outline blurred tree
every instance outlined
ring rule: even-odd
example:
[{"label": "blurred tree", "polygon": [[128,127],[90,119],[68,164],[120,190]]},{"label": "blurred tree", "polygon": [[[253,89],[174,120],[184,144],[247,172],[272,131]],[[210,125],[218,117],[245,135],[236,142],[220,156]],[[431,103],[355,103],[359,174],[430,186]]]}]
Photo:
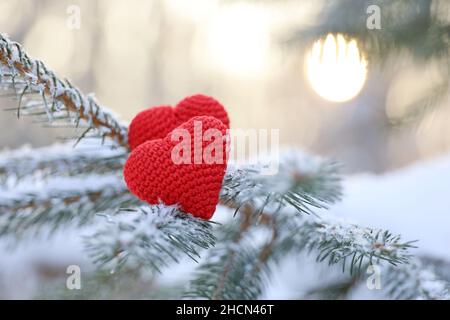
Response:
[{"label": "blurred tree", "polygon": [[[450,22],[448,17],[449,9],[449,1],[433,0],[336,0],[336,1],[322,1],[323,8],[316,20],[318,24],[297,30],[288,40],[292,44],[309,45],[314,41],[325,36],[330,33],[336,34],[338,33],[350,38],[356,38],[371,65],[379,65],[392,73],[396,68],[395,62],[404,59],[405,55],[413,57],[415,63],[429,65],[436,63],[440,66],[439,70],[442,80],[431,88],[426,95],[413,102],[401,117],[389,119],[393,125],[407,124],[422,118],[425,113],[433,109],[443,99],[447,97],[449,86],[450,65],[449,48]],[[366,24],[370,14],[366,9],[370,6],[377,6],[381,15],[381,29],[369,29]]]}]

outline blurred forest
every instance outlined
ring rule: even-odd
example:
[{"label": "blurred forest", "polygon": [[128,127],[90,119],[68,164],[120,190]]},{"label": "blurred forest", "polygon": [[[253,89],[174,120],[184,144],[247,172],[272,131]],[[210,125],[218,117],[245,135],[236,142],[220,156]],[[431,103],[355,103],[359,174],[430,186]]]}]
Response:
[{"label": "blurred forest", "polygon": [[[200,92],[217,97],[227,107],[233,128],[279,128],[282,145],[296,145],[312,152],[337,159],[344,164],[346,172],[370,171],[379,173],[448,152],[450,145],[450,136],[448,98],[448,58],[447,33],[448,7],[445,1],[418,0],[410,1],[369,1],[379,4],[382,11],[381,30],[367,30],[365,26],[367,1],[312,1],[152,0],[53,1],[49,0],[0,0],[0,31],[8,33],[11,39],[20,42],[31,55],[44,61],[62,77],[66,77],[86,92],[94,92],[101,103],[109,107],[128,121],[139,111],[152,105],[174,104],[186,95]],[[324,100],[311,89],[305,76],[304,56],[313,39],[334,31],[350,34],[358,39],[369,60],[367,80],[360,94],[349,102],[335,103]],[[0,148],[14,148],[28,142],[35,146],[46,145],[65,133],[46,129],[27,121],[16,121],[15,114],[1,111],[0,126],[4,129],[0,139]],[[73,6],[80,9],[81,20],[80,29],[67,27]],[[411,117],[411,110],[420,116]],[[2,98],[1,107],[8,105]]]}]

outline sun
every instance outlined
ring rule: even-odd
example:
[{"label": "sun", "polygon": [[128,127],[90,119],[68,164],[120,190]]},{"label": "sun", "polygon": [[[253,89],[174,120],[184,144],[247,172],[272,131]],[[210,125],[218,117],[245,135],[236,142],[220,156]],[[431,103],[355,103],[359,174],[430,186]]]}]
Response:
[{"label": "sun", "polygon": [[344,102],[356,97],[363,87],[367,76],[367,61],[359,50],[356,39],[347,40],[342,34],[333,35],[329,33],[326,38],[317,40],[307,54],[305,59],[307,77],[313,89],[318,95],[327,100],[334,102]]}]

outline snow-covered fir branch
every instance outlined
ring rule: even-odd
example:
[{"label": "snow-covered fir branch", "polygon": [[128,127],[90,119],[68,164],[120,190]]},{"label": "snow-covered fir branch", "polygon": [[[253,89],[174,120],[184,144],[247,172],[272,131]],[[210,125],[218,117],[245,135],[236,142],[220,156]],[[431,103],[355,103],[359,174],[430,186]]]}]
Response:
[{"label": "snow-covered fir branch", "polygon": [[403,264],[407,265],[411,256],[409,250],[413,247],[412,242],[401,242],[399,236],[395,236],[386,230],[377,230],[361,227],[345,221],[329,218],[312,217],[302,218],[295,214],[281,211],[274,214],[262,214],[255,216],[250,209],[239,220],[235,219],[222,228],[216,247],[208,251],[205,261],[198,269],[195,277],[189,285],[185,296],[210,299],[255,299],[259,298],[270,277],[273,268],[278,262],[283,257],[305,251],[317,256],[317,261],[326,262],[330,265],[340,263],[343,271],[348,270],[350,274],[360,272],[363,266],[367,267],[369,263],[392,265]]},{"label": "snow-covered fir branch", "polygon": [[43,117],[47,123],[56,124],[64,123],[71,127],[84,126],[80,139],[93,131],[103,138],[109,137],[118,145],[127,147],[127,126],[120,122],[112,112],[104,107],[100,106],[93,95],[85,95],[67,80],[61,80],[48,68],[41,61],[33,59],[23,50],[20,44],[9,40],[6,36],[0,33],[0,88],[4,91],[3,96],[9,96],[18,99],[17,116],[27,115]]},{"label": "snow-covered fir branch", "polygon": [[0,210],[3,214],[0,219],[0,235],[13,234],[18,235],[32,231],[39,231],[41,227],[47,227],[54,230],[61,228],[69,222],[81,225],[92,219],[95,213],[107,210],[116,210],[121,207],[133,205],[140,203],[135,197],[128,192],[122,178],[114,174],[104,175],[91,174],[81,177],[56,177],[39,183],[23,180],[11,189],[0,189]]},{"label": "snow-covered fir branch", "polygon": [[[257,166],[250,166],[230,167],[225,176],[221,197],[222,202],[236,209],[246,208],[246,214],[251,213],[251,221],[253,225],[261,218],[258,214],[262,208],[261,203],[266,208],[272,208],[274,212],[281,208],[289,207],[305,212],[311,212],[313,207],[322,207],[337,200],[340,194],[339,182],[335,165],[324,161],[301,154],[294,155],[291,151],[288,156],[282,158],[279,174],[271,176],[266,176],[257,170]],[[267,261],[271,260],[274,256],[271,248],[266,248],[264,251],[267,256],[261,265],[262,272]],[[108,228],[103,231],[103,237],[115,237],[115,229]],[[163,211],[167,210],[163,205],[151,206],[152,212]],[[106,252],[102,259],[111,260],[116,256],[108,256]],[[131,250],[126,257],[132,257],[138,250]],[[271,189],[275,185],[281,186],[272,193]],[[271,240],[270,247],[275,245],[275,240]],[[130,222],[130,224],[135,222],[140,223],[138,219]],[[146,261],[141,262],[145,268]],[[149,247],[145,247],[140,250],[144,251]],[[295,199],[295,201],[289,201],[285,199]],[[246,176],[247,171],[252,173]],[[113,255],[113,250],[108,252]],[[332,184],[326,187],[328,183]]]},{"label": "snow-covered fir branch", "polygon": [[[386,265],[377,271],[378,275],[379,286],[375,296],[384,299],[421,300],[425,299],[440,300],[446,300],[450,299],[450,281],[444,277],[431,265],[419,258],[412,258],[410,263],[398,266]],[[339,275],[338,279],[327,283],[326,285],[321,284],[307,291],[303,298],[312,299],[348,299],[354,297],[355,292],[367,291],[368,279],[364,272],[351,275],[351,277]],[[446,268],[449,267],[447,263]]]},{"label": "snow-covered fir branch", "polygon": [[447,282],[447,286],[449,291],[450,291],[450,261],[432,256],[427,255],[422,257],[422,255],[417,258],[419,259],[421,264],[432,270],[437,276],[438,278],[442,279]]},{"label": "snow-covered fir branch", "polygon": [[[113,173],[120,170],[127,153],[123,148],[112,150],[106,147],[95,148],[84,141],[74,149],[71,144],[58,145],[35,150],[23,149],[8,152],[0,157],[0,177],[4,177],[4,185],[0,199],[0,207],[13,212],[26,209],[30,211],[39,208],[45,209],[40,215],[54,215],[58,210],[65,209],[56,205],[59,198],[63,204],[70,199],[70,204],[74,206],[81,205],[85,199],[77,194],[94,194],[97,202],[108,202],[112,196],[106,192],[97,192],[98,182],[113,180],[107,187],[116,191],[116,195],[123,195],[126,199],[130,197],[122,180]],[[301,154],[289,152],[287,156],[283,156],[278,175],[267,176],[260,173],[256,165],[235,167],[230,167],[225,176],[221,196],[222,202],[239,208],[246,204],[252,206],[254,211],[272,208],[273,210],[291,206],[301,211],[310,212],[312,207],[320,207],[337,200],[341,194],[335,164]],[[111,208],[118,203],[113,200]],[[73,175],[70,180],[63,177]],[[47,183],[43,177],[50,179]],[[76,174],[81,182],[77,182]],[[22,216],[17,214],[16,220]],[[39,178],[33,180],[33,175]],[[108,173],[106,177],[100,175]],[[58,174],[57,178],[51,175]]]},{"label": "snow-covered fir branch", "polygon": [[73,142],[69,142],[64,144],[56,144],[51,146],[34,149],[27,146],[15,150],[0,152],[0,181],[5,185],[17,183],[23,178],[30,176],[34,176],[39,179],[55,175],[62,176],[67,176],[82,175],[94,172],[100,174],[122,170],[123,165],[127,155],[127,151],[123,148],[112,149],[106,146],[101,146],[97,144],[88,144],[84,142],[74,147]]},{"label": "snow-covered fir branch", "polygon": [[197,269],[184,294],[186,297],[218,300],[223,299],[229,300],[234,299],[259,299],[265,284],[270,279],[271,267],[278,262],[281,257],[287,253],[285,239],[280,236],[280,227],[274,219],[269,218],[260,220],[260,224],[255,224],[255,216],[248,206],[241,214],[220,229],[216,246],[208,251],[203,263]]},{"label": "snow-covered fir branch", "polygon": [[338,166],[335,162],[308,155],[298,150],[291,149],[284,152],[280,155],[278,173],[271,175],[265,174],[266,170],[263,163],[259,164],[234,166],[230,165],[225,176],[220,197],[223,204],[238,209],[246,205],[252,206],[256,212],[275,212],[285,207],[293,207],[299,212],[311,214],[314,208],[325,208],[341,199],[341,189]]},{"label": "snow-covered fir branch", "polygon": [[342,264],[342,271],[349,270],[350,274],[361,271],[362,267],[366,267],[370,264],[382,264],[386,262],[391,265],[406,264],[412,256],[409,250],[413,248],[416,241],[402,241],[401,236],[393,234],[387,230],[377,229],[362,227],[350,222],[323,214],[319,217],[315,217],[310,219],[291,219],[291,224],[293,241],[296,247],[310,251],[314,250],[317,251],[317,261],[327,261],[330,265],[339,263]]},{"label": "snow-covered fir branch", "polygon": [[216,240],[212,232],[212,223],[181,212],[175,206],[153,205],[138,207],[134,209],[124,210],[113,215],[105,215],[103,224],[91,234],[85,236],[86,250],[95,263],[113,272],[125,266],[129,268],[137,268],[144,267],[158,272],[170,263],[179,261],[180,257],[187,256],[195,260],[200,257],[199,249],[207,249],[213,246]]},{"label": "snow-covered fir branch", "polygon": [[424,264],[420,259],[416,258],[408,264],[396,267],[389,266],[383,270],[382,287],[389,297],[394,299],[437,300],[450,300],[450,282],[439,277],[432,266]]},{"label": "snow-covered fir branch", "polygon": [[[361,276],[369,265],[375,265],[382,266],[380,274],[382,280],[381,286],[382,292],[387,298],[396,299],[450,299],[449,291],[450,287],[450,282],[439,274],[436,267],[429,262],[411,255],[408,251],[413,242],[400,242],[400,236],[393,236],[388,231],[376,230],[368,228],[362,228],[352,223],[329,217],[316,222],[308,221],[299,226],[297,235],[304,240],[297,243],[303,248],[318,251],[317,262],[327,261],[331,264],[341,263],[342,269],[346,269],[346,261],[350,261],[350,273],[352,277],[333,283],[328,286],[315,290],[314,294],[325,297],[329,297],[330,293],[344,297],[357,285],[366,279]],[[444,269],[449,268],[446,263]]]}]

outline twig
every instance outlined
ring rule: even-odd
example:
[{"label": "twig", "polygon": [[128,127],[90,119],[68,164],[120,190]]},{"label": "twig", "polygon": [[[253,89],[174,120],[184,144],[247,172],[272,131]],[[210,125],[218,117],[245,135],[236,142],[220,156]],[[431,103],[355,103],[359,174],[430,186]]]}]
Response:
[{"label": "twig", "polygon": [[[221,299],[221,293],[225,287],[226,281],[233,263],[234,262],[235,252],[231,251],[227,258],[224,269],[217,286],[214,291],[211,297],[212,300],[217,300]],[[240,226],[239,231],[233,240],[233,243],[236,244],[241,240],[243,235],[247,229],[251,226],[253,212],[250,206],[245,206],[241,212],[243,216]]]},{"label": "twig", "polygon": [[[108,111],[99,105],[92,97],[83,95],[78,88],[72,86],[69,82],[65,82],[61,80],[49,69],[40,61],[30,58],[18,43],[12,42],[0,33],[0,65],[7,70],[11,71],[13,80],[12,87],[16,90],[16,77],[21,78],[29,90],[42,93],[45,102],[45,94],[53,98],[52,107],[54,110],[55,101],[64,105],[68,111],[72,111],[78,118],[86,121],[91,126],[98,129],[106,136],[116,141],[118,145],[128,147],[127,127],[114,118]],[[48,112],[54,111],[46,108]],[[19,104],[18,112],[21,110]],[[16,91],[15,97],[19,94]]]}]

